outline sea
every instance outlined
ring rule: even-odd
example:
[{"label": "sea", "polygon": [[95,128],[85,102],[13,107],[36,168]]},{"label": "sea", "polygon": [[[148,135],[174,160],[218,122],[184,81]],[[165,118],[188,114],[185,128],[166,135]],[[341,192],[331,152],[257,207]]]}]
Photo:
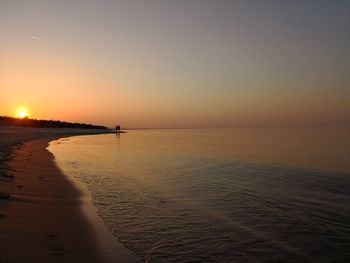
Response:
[{"label": "sea", "polygon": [[130,130],[126,133],[70,137],[51,142],[48,149],[54,154],[57,164],[68,176],[72,176],[88,187],[99,215],[116,238],[126,247],[133,251],[145,262],[339,262],[350,262],[350,127],[298,127],[294,128],[177,129],[151,130]]}]

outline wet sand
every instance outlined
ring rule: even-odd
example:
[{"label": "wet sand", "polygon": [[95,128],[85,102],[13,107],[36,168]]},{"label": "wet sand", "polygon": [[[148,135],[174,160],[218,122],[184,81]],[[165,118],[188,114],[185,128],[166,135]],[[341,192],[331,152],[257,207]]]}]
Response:
[{"label": "wet sand", "polygon": [[83,186],[64,175],[56,165],[53,155],[46,149],[49,141],[69,135],[45,134],[43,139],[37,139],[21,144],[21,137],[17,137],[15,150],[10,154],[9,145],[1,144],[2,160],[0,167],[0,194],[0,262],[140,262],[139,258],[119,243],[106,228],[101,220],[97,215],[95,207],[91,204],[89,194]]}]

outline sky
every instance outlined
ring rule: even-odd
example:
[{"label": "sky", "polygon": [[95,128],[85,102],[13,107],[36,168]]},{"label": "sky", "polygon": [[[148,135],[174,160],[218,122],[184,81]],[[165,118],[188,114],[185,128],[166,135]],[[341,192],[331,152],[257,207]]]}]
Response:
[{"label": "sky", "polygon": [[335,125],[350,125],[350,1],[277,0],[273,1],[233,0],[127,0],[123,1],[111,0],[0,0],[0,115],[13,115],[15,108],[21,106],[29,107],[32,118],[85,122],[113,126],[117,123],[129,128],[191,128]]}]

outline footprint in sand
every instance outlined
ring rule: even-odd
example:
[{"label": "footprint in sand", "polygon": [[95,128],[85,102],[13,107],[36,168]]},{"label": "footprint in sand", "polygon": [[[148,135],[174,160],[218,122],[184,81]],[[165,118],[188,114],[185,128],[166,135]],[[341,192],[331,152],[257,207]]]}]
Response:
[{"label": "footprint in sand", "polygon": [[59,241],[56,235],[54,234],[47,234],[46,236],[48,243],[48,250],[51,255],[61,255],[65,253],[64,247],[62,245]]},{"label": "footprint in sand", "polygon": [[11,174],[5,173],[1,173],[3,174],[0,174],[1,177],[9,178],[13,178],[15,177]]},{"label": "footprint in sand", "polygon": [[[5,213],[0,213],[0,219],[5,219],[7,216]],[[0,262],[1,262],[1,261],[0,260]]]},{"label": "footprint in sand", "polygon": [[23,185],[16,185],[17,190],[22,191],[23,189]]},{"label": "footprint in sand", "polygon": [[0,262],[10,262],[9,259],[8,255],[5,254],[5,252],[0,251]]},{"label": "footprint in sand", "polygon": [[0,193],[0,199],[6,199],[10,198],[10,194],[9,193],[1,192]]},{"label": "footprint in sand", "polygon": [[47,233],[46,238],[51,239],[57,238],[56,237],[56,235],[54,234],[48,234]]}]

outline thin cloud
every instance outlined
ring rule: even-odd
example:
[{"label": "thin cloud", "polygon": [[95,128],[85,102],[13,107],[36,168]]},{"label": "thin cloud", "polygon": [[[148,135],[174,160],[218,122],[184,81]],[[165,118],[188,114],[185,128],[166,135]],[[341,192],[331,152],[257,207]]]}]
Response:
[{"label": "thin cloud", "polygon": [[30,38],[33,39],[38,40],[42,40],[42,38],[37,36],[31,35]]}]

